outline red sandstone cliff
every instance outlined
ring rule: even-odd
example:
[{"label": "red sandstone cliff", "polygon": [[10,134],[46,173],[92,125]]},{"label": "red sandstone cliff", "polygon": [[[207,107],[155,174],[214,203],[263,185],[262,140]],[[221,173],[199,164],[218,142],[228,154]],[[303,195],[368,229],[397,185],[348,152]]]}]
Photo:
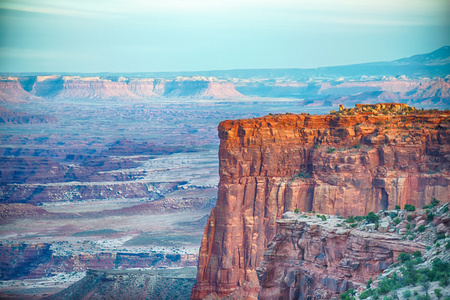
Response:
[{"label": "red sandstone cliff", "polygon": [[211,293],[224,297],[248,281],[256,282],[256,269],[261,261],[268,242],[276,232],[275,220],[280,218],[283,213],[297,208],[301,211],[313,211],[330,214],[351,215],[364,215],[371,211],[389,209],[409,203],[421,207],[435,197],[443,202],[449,202],[449,165],[450,161],[449,112],[418,111],[403,105],[388,104],[345,110],[329,115],[278,115],[248,120],[224,121],[219,125],[220,149],[220,178],[218,199],[206,226],[200,252],[197,281],[192,293],[192,299],[200,299]]},{"label": "red sandstone cliff", "polygon": [[[345,220],[335,216],[319,216],[313,213],[302,213],[286,212],[281,220],[277,220],[278,232],[269,244],[263,260],[257,270],[261,288],[258,296],[259,300],[270,299],[334,299],[350,288],[360,292],[367,289],[366,283],[372,278],[379,287],[381,273],[391,274],[404,267],[396,266],[392,264],[399,261],[398,257],[401,252],[412,254],[420,250],[422,263],[421,268],[429,266],[436,258],[445,262],[449,260],[450,249],[444,249],[445,237],[450,235],[450,214],[448,210],[448,203],[440,206],[436,203],[428,205],[426,209],[419,209],[415,211],[394,210],[382,211],[368,219],[357,218]],[[440,243],[434,243],[439,238]]]}]

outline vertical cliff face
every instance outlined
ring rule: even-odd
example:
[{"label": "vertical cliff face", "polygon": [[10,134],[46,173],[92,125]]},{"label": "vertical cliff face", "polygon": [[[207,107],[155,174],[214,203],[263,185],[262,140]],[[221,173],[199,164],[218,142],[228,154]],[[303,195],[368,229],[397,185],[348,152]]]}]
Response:
[{"label": "vertical cliff face", "polygon": [[327,115],[278,115],[248,120],[224,121],[219,126],[220,147],[219,151],[220,167],[220,179],[217,203],[209,219],[201,245],[197,282],[193,290],[192,299],[200,299],[213,292],[223,297],[247,281],[256,281],[256,271],[268,242],[276,232],[275,220],[287,211],[300,210],[342,215],[364,215],[371,211],[389,209],[409,203],[421,207],[435,197],[445,202],[449,202],[449,173],[450,151],[448,128],[449,112],[418,111],[403,105],[379,105],[375,106],[363,106]]}]

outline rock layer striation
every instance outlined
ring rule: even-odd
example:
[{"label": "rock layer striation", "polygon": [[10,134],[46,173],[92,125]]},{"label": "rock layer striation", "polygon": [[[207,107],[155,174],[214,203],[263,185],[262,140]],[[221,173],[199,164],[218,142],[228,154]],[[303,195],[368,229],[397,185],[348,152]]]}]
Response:
[{"label": "rock layer striation", "polygon": [[192,299],[200,299],[210,294],[225,296],[247,282],[257,282],[256,269],[261,261],[268,242],[276,233],[276,221],[284,213],[295,209],[347,216],[352,215],[365,215],[369,212],[395,208],[396,204],[402,207],[407,203],[420,207],[426,204],[434,197],[444,202],[449,202],[449,164],[450,160],[449,125],[449,111],[419,111],[406,106],[389,104],[346,109],[327,115],[292,114],[268,116],[262,118],[221,122],[219,126],[220,147],[219,151],[220,167],[220,179],[217,203],[211,214],[205,229],[200,252],[197,282],[191,295]]}]

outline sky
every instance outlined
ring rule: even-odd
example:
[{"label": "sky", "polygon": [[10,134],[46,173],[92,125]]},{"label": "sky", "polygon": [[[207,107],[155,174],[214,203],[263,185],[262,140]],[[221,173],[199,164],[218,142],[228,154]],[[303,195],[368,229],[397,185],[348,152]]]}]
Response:
[{"label": "sky", "polygon": [[0,0],[0,72],[142,72],[282,68],[309,68],[379,61],[387,61],[429,52],[450,44],[450,0],[227,0]]}]

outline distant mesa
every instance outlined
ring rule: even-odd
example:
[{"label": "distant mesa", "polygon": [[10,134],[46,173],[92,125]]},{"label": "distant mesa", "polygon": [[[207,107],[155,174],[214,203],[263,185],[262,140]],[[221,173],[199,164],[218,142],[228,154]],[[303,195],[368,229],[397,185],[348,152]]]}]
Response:
[{"label": "distant mesa", "polygon": [[106,100],[129,100],[153,98],[158,97],[208,99],[230,99],[243,97],[243,95],[236,90],[233,83],[211,77],[179,77],[174,79],[133,78],[117,77],[83,76],[68,76],[53,75],[49,76],[9,77],[0,78],[0,102],[13,103],[32,101],[42,98],[49,99],[83,99]]},{"label": "distant mesa", "polygon": [[332,67],[323,67],[311,69],[251,69],[183,72],[123,73],[104,73],[84,75],[69,74],[59,75],[47,75],[35,74],[28,76],[0,76],[0,103],[16,103],[49,99],[127,100],[150,99],[161,97],[177,98],[231,100],[245,97],[288,98],[302,100],[301,105],[310,106],[333,106],[342,103],[349,105],[357,103],[392,102],[403,102],[412,105],[423,105],[446,106],[450,105],[450,47],[446,46],[432,52],[388,62],[378,62]]}]

